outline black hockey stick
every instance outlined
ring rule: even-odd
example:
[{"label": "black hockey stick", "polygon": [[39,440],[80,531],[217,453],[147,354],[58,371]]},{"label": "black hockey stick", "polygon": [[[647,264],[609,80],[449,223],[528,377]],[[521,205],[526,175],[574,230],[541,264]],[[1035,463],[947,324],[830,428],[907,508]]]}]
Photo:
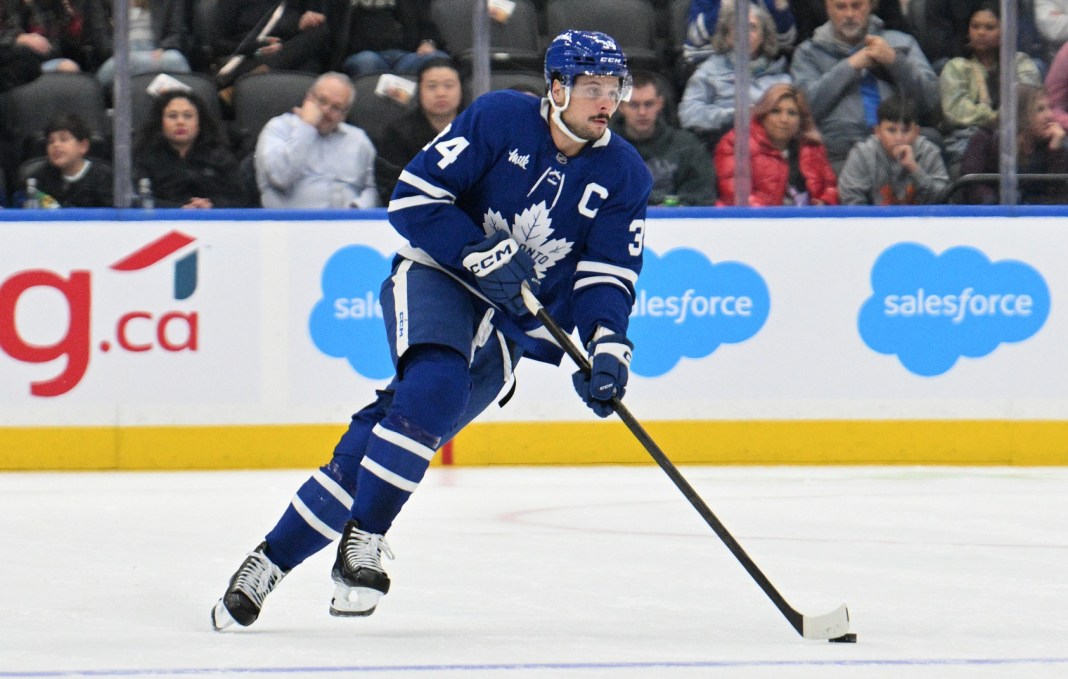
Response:
[{"label": "black hockey stick", "polygon": [[[827,614],[816,616],[804,616],[790,605],[707,505],[621,401],[618,397],[613,397],[610,402],[614,411],[651,456],[708,524],[799,634],[808,639],[846,641],[855,641],[855,635],[848,634],[849,626],[848,610],[845,604]],[[525,285],[522,290],[525,306],[541,323],[580,369],[588,375],[592,369],[586,356],[575,343],[569,334],[564,332]]]}]

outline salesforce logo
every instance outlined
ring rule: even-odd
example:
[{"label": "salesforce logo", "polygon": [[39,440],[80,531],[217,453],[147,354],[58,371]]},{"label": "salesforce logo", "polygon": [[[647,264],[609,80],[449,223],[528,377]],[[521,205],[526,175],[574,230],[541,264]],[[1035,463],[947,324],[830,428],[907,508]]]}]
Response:
[{"label": "salesforce logo", "polygon": [[770,307],[769,293],[765,281],[753,268],[737,262],[713,263],[698,251],[686,247],[667,252],[662,258],[647,248],[631,316],[628,334],[637,347],[631,367],[635,374],[652,377],[667,373],[684,357],[695,359],[707,356],[724,343],[740,343],[756,335],[767,319]]},{"label": "salesforce logo", "polygon": [[326,355],[338,358],[345,358],[357,373],[372,379],[384,379],[392,376],[394,371],[386,338],[378,295],[381,283],[389,273],[392,255],[384,256],[369,247],[353,245],[341,249],[328,260],[322,274],[322,296],[312,310],[309,320],[309,331],[315,346]]},{"label": "salesforce logo", "polygon": [[873,351],[897,356],[906,369],[920,376],[935,376],[947,372],[961,356],[976,358],[990,355],[1002,342],[1019,342],[1035,336],[1049,315],[1050,296],[1047,284],[1039,272],[1023,262],[1007,260],[992,262],[979,250],[969,247],[954,247],[937,256],[923,245],[903,243],[888,248],[876,261],[871,276],[873,293],[860,310],[858,325],[861,338]]}]

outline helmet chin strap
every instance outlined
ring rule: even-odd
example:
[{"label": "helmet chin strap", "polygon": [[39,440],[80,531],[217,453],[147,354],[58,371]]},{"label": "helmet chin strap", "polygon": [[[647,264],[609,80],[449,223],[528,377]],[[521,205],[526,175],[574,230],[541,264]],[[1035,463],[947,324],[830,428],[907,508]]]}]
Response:
[{"label": "helmet chin strap", "polygon": [[549,100],[552,110],[551,115],[552,119],[563,133],[569,138],[577,143],[584,144],[591,140],[589,140],[579,137],[572,132],[564,122],[561,115],[563,111],[567,109],[570,103],[571,90],[570,86],[564,86],[565,96],[565,100],[562,106],[557,105],[550,89],[549,96]]}]

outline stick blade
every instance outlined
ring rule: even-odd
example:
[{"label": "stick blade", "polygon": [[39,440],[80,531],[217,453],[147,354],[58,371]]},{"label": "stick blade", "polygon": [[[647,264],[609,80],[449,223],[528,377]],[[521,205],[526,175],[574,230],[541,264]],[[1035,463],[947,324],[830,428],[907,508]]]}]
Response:
[{"label": "stick blade", "polygon": [[802,616],[802,636],[807,639],[826,640],[841,637],[849,631],[849,615],[847,606],[844,604],[832,612],[818,616]]}]

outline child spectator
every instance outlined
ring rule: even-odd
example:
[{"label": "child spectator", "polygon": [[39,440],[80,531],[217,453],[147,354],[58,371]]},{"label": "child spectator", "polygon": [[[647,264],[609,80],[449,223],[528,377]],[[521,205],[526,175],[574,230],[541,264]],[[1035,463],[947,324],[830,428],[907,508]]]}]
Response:
[{"label": "child spectator", "polygon": [[[1066,136],[1065,128],[1055,120],[1044,88],[1021,84],[1018,89],[1017,114],[1017,173],[1024,174],[1068,173],[1068,150],[1065,146]],[[962,175],[978,173],[998,173],[1000,164],[998,131],[989,127],[982,127],[973,135],[962,160]],[[1030,183],[1021,180],[1017,204],[1068,204],[1068,189],[1064,182],[1050,183]],[[998,204],[998,185],[980,184],[968,191],[968,202],[982,204]]]},{"label": "child spectator", "polygon": [[948,183],[948,174],[939,148],[931,141],[920,135],[915,105],[909,100],[897,95],[892,95],[881,102],[877,110],[877,124],[871,137],[856,144],[850,152],[839,176],[838,183],[839,196],[843,205],[905,205],[928,204],[933,203]]},{"label": "child spectator", "polygon": [[46,127],[47,161],[27,176],[35,179],[38,191],[37,199],[43,207],[113,207],[113,175],[110,166],[102,161],[86,159],[90,146],[90,132],[86,123],[74,114],[64,113],[53,118]]},{"label": "child spectator", "polygon": [[[750,206],[771,206],[836,205],[838,200],[834,173],[829,163],[826,151],[802,92],[793,85],[780,83],[771,86],[754,106],[749,137],[751,160],[751,190],[749,201]],[[716,146],[715,165],[720,197],[716,205],[735,205],[735,130],[730,130]]]}]

